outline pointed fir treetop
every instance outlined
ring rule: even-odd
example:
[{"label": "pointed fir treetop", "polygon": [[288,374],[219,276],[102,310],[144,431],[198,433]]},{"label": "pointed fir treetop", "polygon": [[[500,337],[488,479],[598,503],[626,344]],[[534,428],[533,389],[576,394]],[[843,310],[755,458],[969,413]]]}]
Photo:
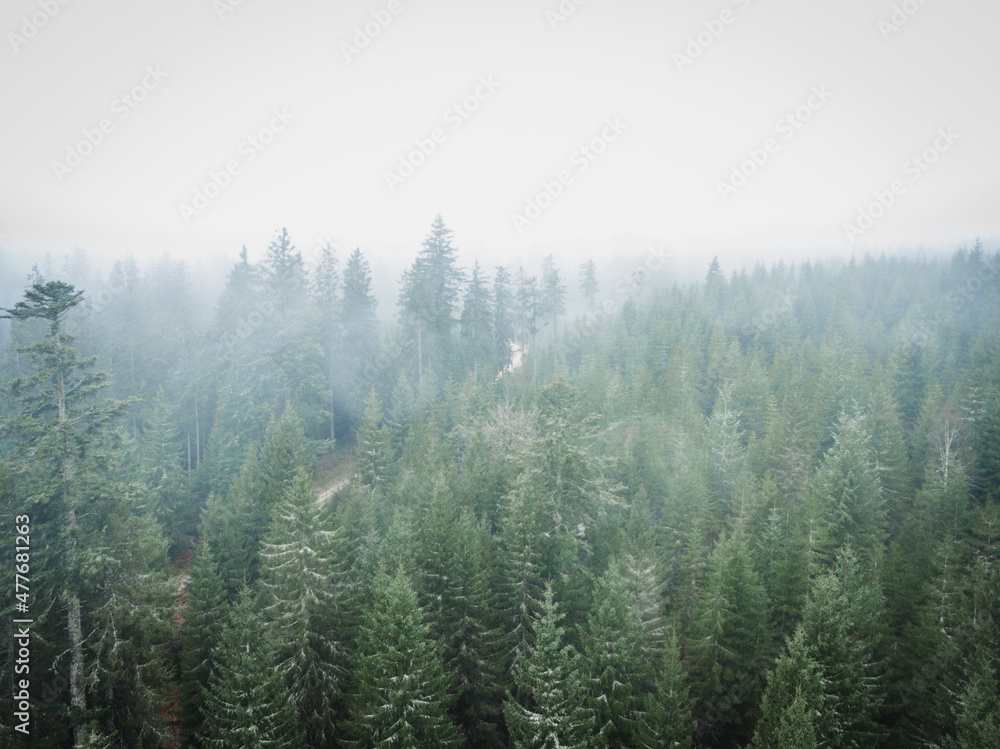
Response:
[{"label": "pointed fir treetop", "polygon": [[21,321],[36,318],[49,320],[53,324],[53,329],[57,330],[64,314],[82,301],[84,292],[76,290],[73,285],[59,281],[37,282],[25,291],[24,300],[17,302],[13,309],[3,309],[4,314],[0,315],[0,319],[11,319]]},{"label": "pointed fir treetop", "polygon": [[572,645],[564,644],[565,630],[560,624],[564,617],[554,599],[552,585],[550,581],[546,586],[539,617],[535,625],[535,641],[528,656],[518,664],[515,675],[520,701],[509,698],[503,707],[515,749],[584,749],[590,744],[595,716],[588,707],[579,654]]},{"label": "pointed fir treetop", "polygon": [[375,318],[376,301],[372,293],[371,287],[372,283],[370,266],[368,261],[361,252],[360,248],[356,248],[349,257],[343,272],[342,284],[343,294],[343,309],[345,322],[366,322],[374,324]]},{"label": "pointed fir treetop", "polygon": [[596,267],[593,259],[581,264],[579,269],[580,275],[580,288],[581,292],[588,303],[588,307],[592,309],[594,307],[599,288],[596,273]]}]

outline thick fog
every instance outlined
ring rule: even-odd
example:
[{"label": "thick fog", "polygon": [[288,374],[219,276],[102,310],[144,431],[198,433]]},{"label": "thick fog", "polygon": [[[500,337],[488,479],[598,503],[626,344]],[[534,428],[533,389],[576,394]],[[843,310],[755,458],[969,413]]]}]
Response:
[{"label": "thick fog", "polygon": [[634,0],[146,0],[5,0],[0,14],[0,394],[0,747],[13,749],[442,747],[488,749],[756,749],[1000,747],[1000,147],[999,138],[1000,5],[984,0],[717,0],[713,2]]},{"label": "thick fog", "polygon": [[0,124],[0,225],[7,273],[23,274],[26,259],[84,248],[96,256],[153,258],[165,252],[209,268],[224,268],[244,243],[260,256],[275,231],[284,225],[306,251],[328,240],[347,250],[359,245],[395,279],[438,212],[453,226],[463,254],[513,265],[546,254],[611,258],[664,245],[679,256],[717,254],[731,260],[855,253],[860,249],[947,250],[997,233],[998,102],[992,72],[1000,68],[1000,8],[982,0],[802,4],[791,0],[727,0],[718,3],[574,0],[482,4],[447,0],[347,2],[203,0],[141,5],[123,0],[11,0],[1,13],[0,89],[9,105]]}]

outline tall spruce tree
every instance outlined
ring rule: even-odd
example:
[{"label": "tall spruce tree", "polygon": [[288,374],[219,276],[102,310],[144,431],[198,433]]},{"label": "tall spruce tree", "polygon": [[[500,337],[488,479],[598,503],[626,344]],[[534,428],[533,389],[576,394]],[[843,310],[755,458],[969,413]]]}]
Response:
[{"label": "tall spruce tree", "polygon": [[356,248],[349,257],[345,265],[342,281],[342,336],[343,350],[341,354],[343,360],[338,388],[343,395],[349,415],[354,422],[361,417],[361,404],[365,395],[373,384],[373,374],[369,370],[378,350],[378,333],[376,311],[377,303],[372,291],[372,282],[370,266],[360,249]]},{"label": "tall spruce tree", "polygon": [[502,681],[507,660],[497,602],[496,551],[488,528],[466,509],[460,510],[441,476],[435,482],[433,492],[420,524],[417,555],[421,576],[421,598],[428,613],[433,634],[442,645],[442,657],[446,669],[454,678],[455,703],[452,711],[470,743],[475,746],[502,746],[500,703],[502,699]]},{"label": "tall spruce tree", "polygon": [[260,585],[265,627],[276,648],[277,671],[283,676],[286,693],[297,709],[297,721],[305,735],[306,747],[328,746],[335,738],[334,714],[343,682],[344,665],[340,642],[342,634],[338,626],[339,602],[335,595],[334,581],[336,532],[319,526],[313,484],[305,473],[299,473],[273,512],[270,531],[261,544],[261,572]]},{"label": "tall spruce tree", "polygon": [[734,747],[750,739],[762,689],[762,658],[768,638],[767,625],[768,616],[766,595],[751,561],[748,541],[741,528],[731,536],[721,539],[711,554],[708,572],[701,598],[697,605],[690,646],[694,659],[692,678],[695,716],[698,720],[698,733],[703,744],[719,747]]},{"label": "tall spruce tree", "polygon": [[[95,369],[96,358],[82,358],[74,346],[74,337],[65,331],[68,317],[84,296],[71,285],[56,281],[33,284],[15,306],[0,315],[18,325],[35,321],[48,323],[44,337],[19,351],[26,361],[26,373],[6,385],[13,406],[0,424],[0,434],[9,446],[3,457],[18,504],[8,513],[30,515],[35,566],[32,570],[34,612],[48,611],[35,636],[68,660],[66,693],[39,710],[37,717],[47,716],[62,704],[62,719],[53,719],[55,726],[72,727],[72,743],[80,747],[92,734],[139,746],[166,735],[158,712],[165,698],[165,663],[169,604],[166,583],[166,547],[159,529],[149,516],[150,498],[123,484],[120,435],[114,426],[129,404],[100,398],[109,381],[107,375]],[[58,617],[65,627],[54,626]]]},{"label": "tall spruce tree", "polygon": [[185,588],[186,602],[180,640],[182,734],[184,740],[200,747],[199,735],[204,722],[204,698],[215,669],[216,650],[221,645],[221,635],[226,615],[225,589],[216,567],[210,541],[206,539],[197,547],[190,571],[190,580]]},{"label": "tall spruce tree", "polygon": [[542,261],[541,313],[552,326],[551,332],[553,364],[552,377],[558,376],[557,367],[557,324],[559,316],[565,313],[565,301],[566,289],[552,255],[548,255]]},{"label": "tall spruce tree", "polygon": [[505,624],[507,630],[510,659],[515,665],[529,653],[533,640],[532,620],[539,610],[542,593],[542,561],[533,517],[529,515],[531,511],[522,493],[514,492],[506,499],[502,509],[501,524],[502,556],[505,576],[504,604]]},{"label": "tall spruce tree", "polygon": [[983,749],[1000,745],[1000,689],[994,666],[987,657],[981,663],[974,666],[969,679],[959,698],[959,711],[957,733],[945,743],[946,749]]},{"label": "tall spruce tree", "polygon": [[596,299],[599,287],[596,275],[596,266],[593,260],[589,260],[579,266],[580,285],[580,290],[587,302],[588,310],[594,310],[596,303]]},{"label": "tall spruce tree", "polygon": [[332,246],[327,242],[322,248],[319,262],[314,272],[314,277],[311,290],[317,315],[317,322],[326,360],[329,420],[329,438],[334,445],[336,440],[336,423],[338,392],[338,370],[339,346],[341,335],[340,325],[341,321],[340,278],[338,267],[338,259]]},{"label": "tall spruce tree", "polygon": [[553,587],[548,584],[540,606],[540,616],[536,623],[534,643],[528,656],[518,664],[514,676],[519,698],[510,697],[504,704],[504,712],[515,749],[583,749],[590,745],[594,719],[586,703],[586,688],[583,681],[581,658],[574,648],[564,642],[564,628],[559,624],[563,618],[553,597]]},{"label": "tall spruce tree", "polygon": [[422,244],[421,250],[411,267],[405,271],[401,283],[399,305],[403,320],[413,332],[413,338],[417,344],[418,379],[423,382],[425,361],[439,376],[446,371],[450,360],[452,344],[451,338],[456,316],[462,273],[457,264],[457,250],[452,244],[453,233],[438,214]]},{"label": "tall spruce tree", "polygon": [[663,651],[654,691],[645,695],[644,708],[638,728],[638,739],[635,745],[644,749],[691,749],[693,740],[693,723],[689,698],[689,689],[684,672],[678,639],[673,631]]},{"label": "tall spruce tree", "polygon": [[770,749],[779,745],[788,747],[794,731],[793,721],[798,721],[799,736],[808,744],[810,735],[815,747],[816,739],[813,724],[817,713],[825,709],[822,690],[822,675],[820,665],[810,656],[804,629],[799,628],[788,642],[787,652],[781,654],[767,675],[767,687],[763,696],[761,714],[755,728],[751,749]]},{"label": "tall spruce tree", "polygon": [[741,437],[740,414],[733,409],[730,387],[726,386],[721,389],[712,414],[706,425],[706,443],[709,472],[708,483],[715,524],[729,515],[745,453]]},{"label": "tall spruce tree", "polygon": [[356,450],[358,457],[358,469],[361,481],[373,492],[387,479],[386,472],[389,459],[390,437],[384,425],[381,405],[374,387],[372,387],[365,402],[363,416],[356,435]]},{"label": "tall spruce tree", "polygon": [[474,381],[478,382],[480,369],[491,361],[494,348],[494,340],[490,310],[491,302],[487,279],[483,277],[477,261],[473,267],[464,299],[460,320],[461,328],[461,338],[463,342],[466,356],[471,357]]},{"label": "tall spruce tree", "polygon": [[522,267],[517,274],[515,295],[516,311],[523,364],[524,358],[524,346],[530,341],[528,352],[532,361],[532,383],[537,385],[537,335],[540,330],[539,322],[542,316],[541,299],[537,276],[526,276]]},{"label": "tall spruce tree", "polygon": [[494,339],[495,361],[500,371],[507,369],[512,364],[512,349],[516,336],[514,316],[515,310],[514,292],[509,271],[503,266],[496,266],[492,291],[492,327]]},{"label": "tall spruce tree", "polygon": [[886,536],[884,500],[875,465],[871,440],[864,417],[841,414],[834,437],[834,444],[826,454],[814,477],[812,488],[818,531],[817,546],[820,556],[830,563],[838,551],[849,544],[857,555],[868,559],[881,548]]},{"label": "tall spruce tree", "polygon": [[[769,676],[762,717],[754,739],[754,748],[761,749],[777,745],[780,737],[791,733],[794,713],[803,711],[813,717],[812,733],[817,746],[841,748],[878,746],[885,736],[885,730],[879,721],[885,690],[885,666],[883,648],[883,611],[878,589],[864,572],[852,550],[848,547],[839,552],[832,570],[816,580],[803,614],[803,619],[789,645],[788,654],[779,659]],[[796,706],[797,700],[806,704]]]},{"label": "tall spruce tree", "polygon": [[391,575],[383,569],[376,574],[368,610],[359,633],[353,665],[353,680],[355,691],[350,700],[350,717],[348,726],[353,746],[368,749],[379,747],[457,746],[462,743],[461,734],[448,715],[451,699],[449,689],[451,684],[441,664],[439,647],[431,636],[415,591],[402,567]]},{"label": "tall spruce tree", "polygon": [[587,634],[584,639],[588,666],[590,670],[589,689],[592,709],[596,719],[596,743],[609,747],[628,747],[637,746],[647,698],[655,689],[654,665],[660,660],[664,636],[663,622],[658,610],[658,586],[652,578],[652,566],[630,558],[612,564],[595,585],[594,602]]},{"label": "tall spruce tree", "polygon": [[176,425],[168,413],[165,392],[161,389],[150,405],[147,426],[140,448],[140,465],[142,478],[154,493],[155,515],[168,539],[172,556],[189,547],[196,533],[199,506],[193,495],[189,473],[183,470],[181,448]]},{"label": "tall spruce tree", "polygon": [[243,747],[247,749],[297,749],[304,746],[294,703],[287,696],[277,664],[276,646],[267,632],[252,589],[244,588],[239,594],[221,634],[215,669],[211,676],[204,706],[204,725],[199,736],[203,746],[224,749]]},{"label": "tall spruce tree", "polygon": [[266,287],[273,299],[280,314],[284,314],[299,308],[304,300],[307,287],[307,278],[305,266],[300,253],[293,245],[287,230],[283,228],[279,234],[268,245],[262,267]]}]

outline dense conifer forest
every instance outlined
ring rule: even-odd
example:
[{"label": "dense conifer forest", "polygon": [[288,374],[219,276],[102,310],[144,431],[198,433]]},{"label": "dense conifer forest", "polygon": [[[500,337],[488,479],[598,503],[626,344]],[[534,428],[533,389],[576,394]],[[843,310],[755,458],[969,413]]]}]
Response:
[{"label": "dense conifer forest", "polygon": [[[276,234],[257,263],[240,251],[216,300],[200,299],[186,265],[166,257],[145,265],[130,256],[98,275],[81,253],[39,265],[26,280],[3,278],[0,369],[0,506],[4,611],[0,636],[0,745],[7,747],[290,747],[665,748],[694,749],[996,748],[1000,740],[1000,252],[977,243],[940,260],[882,256],[729,269],[707,260],[699,282],[649,281],[639,263],[633,286],[600,276],[593,262],[562,266],[550,255],[533,268],[460,266],[455,238],[439,216],[399,279],[396,310],[377,305],[367,255],[326,248],[308,263],[285,230]],[[15,619],[30,616],[31,742],[16,730],[19,647]],[[13,528],[30,524],[30,596],[13,598],[19,562]]]}]

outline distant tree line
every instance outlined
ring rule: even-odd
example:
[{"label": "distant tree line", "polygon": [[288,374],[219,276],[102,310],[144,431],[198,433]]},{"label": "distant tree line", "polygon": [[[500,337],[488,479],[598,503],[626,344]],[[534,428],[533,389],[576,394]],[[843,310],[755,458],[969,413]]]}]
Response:
[{"label": "distant tree line", "polygon": [[[886,257],[725,272],[714,260],[703,282],[626,295],[618,314],[599,323],[567,314],[570,274],[588,310],[595,308],[601,282],[590,260],[567,274],[549,255],[534,276],[519,268],[460,267],[452,233],[439,216],[400,279],[397,315],[378,317],[370,266],[359,248],[344,258],[325,246],[311,268],[282,230],[255,264],[242,249],[217,300],[197,298],[186,266],[163,257],[144,271],[128,258],[91,294],[83,257],[59,280],[36,268],[20,300],[0,312],[11,326],[0,364],[0,516],[31,515],[33,732],[29,742],[12,729],[14,682],[13,601],[6,604],[0,635],[2,745],[14,747],[684,747],[773,749],[821,747],[1000,747],[1000,256],[977,245],[942,262]],[[14,543],[0,547],[5,588],[13,591]]]}]

